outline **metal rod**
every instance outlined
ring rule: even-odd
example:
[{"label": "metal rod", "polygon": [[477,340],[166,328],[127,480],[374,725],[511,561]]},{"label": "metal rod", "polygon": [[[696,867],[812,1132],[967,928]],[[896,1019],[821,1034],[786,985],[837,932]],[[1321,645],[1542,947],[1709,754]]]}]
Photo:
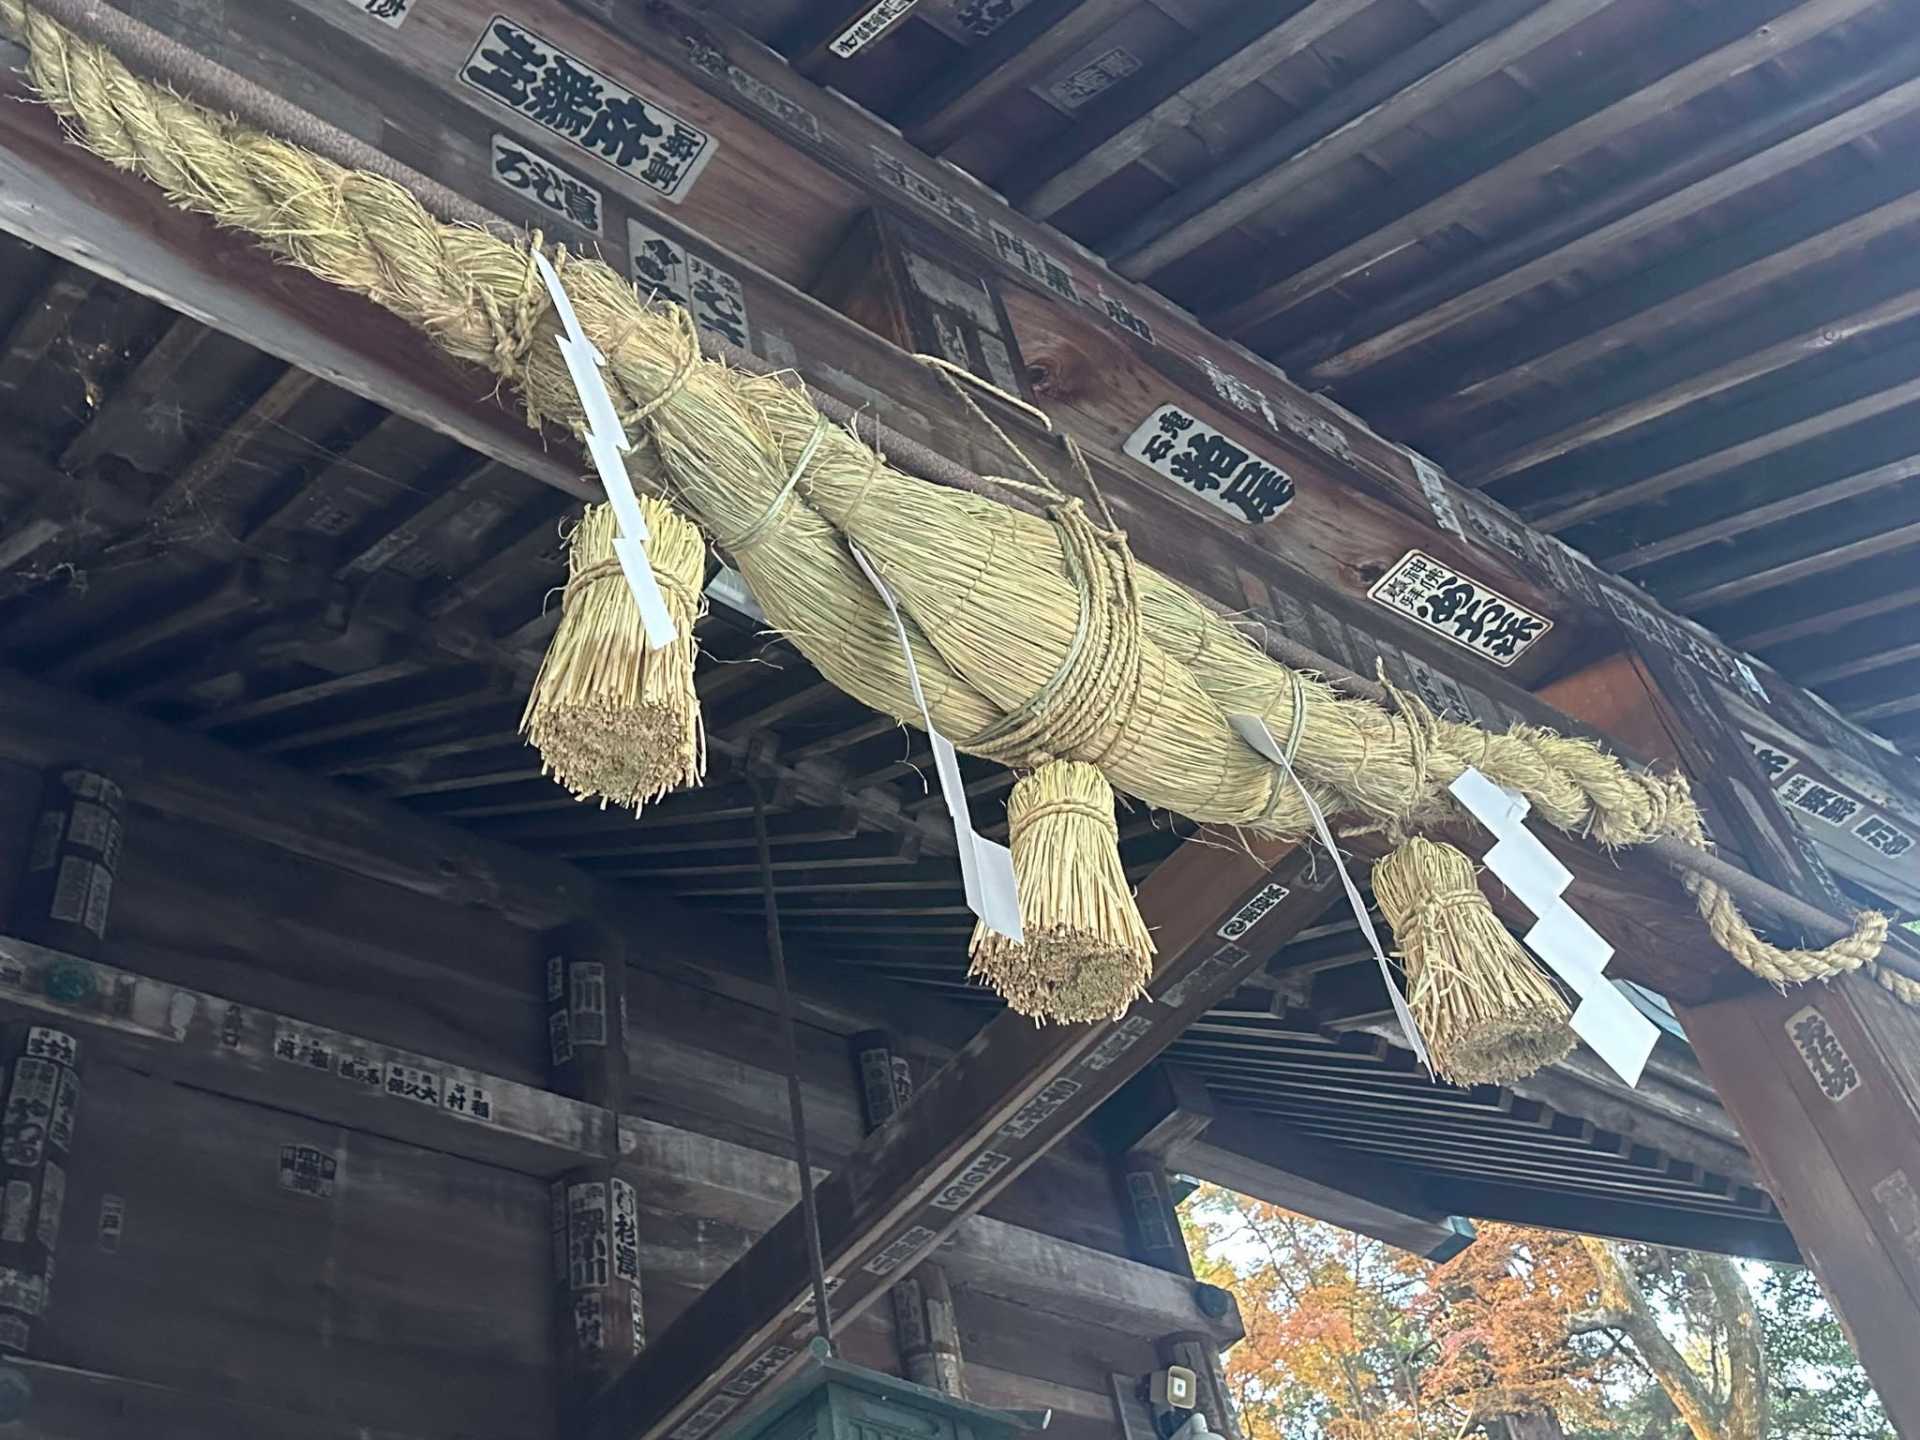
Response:
[{"label": "metal rod", "polygon": [[[34,0],[34,7],[74,32],[108,47],[131,68],[215,108],[231,112],[343,166],[371,170],[399,183],[441,218],[517,233],[520,227],[297,106],[99,0]],[[805,393],[822,414],[883,450],[896,468],[932,483],[985,496],[1030,513],[1041,513],[1038,504],[971,471],[850,404],[807,384]],[[1706,851],[1677,840],[1661,840],[1644,847],[1674,869],[1716,881],[1736,897],[1800,928],[1823,943],[1850,934],[1853,926]],[[1262,643],[1266,654],[1294,668],[1315,670],[1344,693],[1385,705],[1390,701],[1383,688],[1270,628]],[[767,376],[785,370],[730,342],[702,336],[702,353],[738,368]],[[1920,982],[1920,948],[1907,936],[1894,934],[1880,961],[1904,976]],[[1062,447],[1058,433],[1039,435]]]},{"label": "metal rod", "polygon": [[821,1236],[806,1128],[795,1025],[787,974],[762,784],[758,776],[748,776],[753,796],[755,841],[763,889],[767,942],[774,977],[777,1009],[783,1043],[791,1124],[798,1166],[807,1252],[818,1332],[831,1354],[835,1344],[825,1280]]}]

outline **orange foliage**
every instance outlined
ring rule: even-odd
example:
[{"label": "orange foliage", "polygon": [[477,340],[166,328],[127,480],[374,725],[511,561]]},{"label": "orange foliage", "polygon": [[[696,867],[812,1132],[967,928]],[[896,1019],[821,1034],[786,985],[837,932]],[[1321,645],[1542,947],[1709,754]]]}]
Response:
[{"label": "orange foliage", "polygon": [[1595,1275],[1576,1239],[1494,1223],[1482,1226],[1475,1244],[1439,1268],[1393,1247],[1209,1186],[1188,1209],[1189,1240],[1202,1278],[1232,1289],[1239,1299],[1248,1337],[1228,1354],[1225,1371],[1251,1440],[1295,1440],[1308,1435],[1337,1440],[1455,1440],[1491,1416],[1552,1410],[1569,1428],[1600,1417],[1600,1386],[1619,1361],[1594,1340],[1571,1334],[1571,1319],[1593,1304]]}]

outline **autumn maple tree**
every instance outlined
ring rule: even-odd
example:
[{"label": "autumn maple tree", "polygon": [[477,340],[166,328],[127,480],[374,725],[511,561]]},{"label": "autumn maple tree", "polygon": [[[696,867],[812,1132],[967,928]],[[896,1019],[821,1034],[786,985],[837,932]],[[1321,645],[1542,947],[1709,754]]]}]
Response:
[{"label": "autumn maple tree", "polygon": [[[1237,1293],[1247,1336],[1226,1358],[1226,1377],[1250,1440],[1560,1440],[1779,1440],[1891,1440],[1892,1432],[1809,1278],[1787,1266],[1765,1272],[1766,1313],[1734,1261],[1487,1222],[1463,1253],[1438,1267],[1385,1244],[1213,1187],[1202,1187],[1184,1215],[1198,1274]],[[1791,1360],[1796,1384],[1769,1374],[1770,1349]],[[1791,1331],[1769,1335],[1768,1313]]]}]

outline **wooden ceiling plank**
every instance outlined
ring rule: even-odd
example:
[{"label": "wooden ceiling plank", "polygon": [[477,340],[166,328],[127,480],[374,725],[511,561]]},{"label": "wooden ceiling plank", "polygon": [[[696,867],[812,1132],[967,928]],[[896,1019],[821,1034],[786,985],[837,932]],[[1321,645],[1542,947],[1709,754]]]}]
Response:
[{"label": "wooden ceiling plank", "polygon": [[1714,607],[1830,572],[1872,557],[1920,545],[1920,522],[1879,529],[1851,542],[1835,544],[1823,541],[1815,552],[1788,561],[1767,565],[1750,574],[1699,586],[1668,597],[1668,603],[1691,612]]},{"label": "wooden ceiling plank", "polygon": [[1710,334],[1637,367],[1609,384],[1569,392],[1565,400],[1486,435],[1462,453],[1449,473],[1458,482],[1478,489],[1665,416],[1699,401],[1786,369],[1800,362],[1920,315],[1919,285],[1839,318],[1815,320],[1783,338],[1757,344],[1778,331],[1780,316],[1759,312],[1729,331]]},{"label": "wooden ceiling plank", "polygon": [[320,384],[318,378],[302,369],[288,367],[215,439],[178,470],[152,502],[152,511],[159,522],[171,517],[180,509],[199,505],[208,490],[231,468],[240,455],[264,434],[280,426],[287,416]]},{"label": "wooden ceiling plank", "polygon": [[1910,714],[1920,710],[1920,693],[1911,693],[1907,695],[1859,707],[1845,707],[1849,715],[1860,723],[1869,724],[1882,720]]},{"label": "wooden ceiling plank", "polygon": [[1406,214],[1206,318],[1222,334],[1238,334],[1308,300],[1406,248],[1461,223],[1471,224],[1484,205],[1502,194],[1540,181],[1561,167],[1658,116],[1781,56],[1809,39],[1871,7],[1875,0],[1810,0],[1708,52],[1550,134]]},{"label": "wooden ceiling plank", "polygon": [[1476,255],[1342,325],[1339,331],[1310,339],[1288,354],[1284,362],[1321,386],[1350,378],[1491,308],[1529,292],[1640,239],[1702,213],[1730,197],[1853,142],[1920,108],[1920,80],[1912,74],[1920,55],[1920,41],[1895,48],[1870,70],[1852,74],[1785,107],[1770,111],[1665,166]]},{"label": "wooden ceiling plank", "polygon": [[936,73],[893,118],[909,141],[934,156],[952,147],[980,117],[982,111],[1012,91],[1033,85],[1073,51],[1094,38],[1133,5],[1133,0],[1034,0],[970,50],[959,61]]},{"label": "wooden ceiling plank", "polygon": [[1595,13],[1591,0],[1484,0],[1473,10],[1398,53],[1322,103],[1175,193],[1101,247],[1119,273],[1137,279],[1147,277],[1219,234],[1280,200],[1288,193],[1353,158],[1589,18]]},{"label": "wooden ceiling plank", "polygon": [[1885,463],[1808,489],[1773,502],[1690,527],[1664,539],[1643,544],[1601,559],[1602,566],[1621,574],[1776,523],[1920,476],[1920,454]]},{"label": "wooden ceiling plank", "polygon": [[60,469],[76,473],[101,458],[126,427],[147,425],[149,406],[163,394],[213,332],[183,314],[175,319],[94,412],[61,453],[58,463]]},{"label": "wooden ceiling plank", "polygon": [[18,390],[41,363],[50,348],[64,335],[74,314],[91,293],[97,282],[95,274],[60,263],[48,283],[28,304],[0,343],[0,393]]},{"label": "wooden ceiling plank", "polygon": [[1732,637],[1745,648],[1755,651],[1843,629],[1857,621],[1920,605],[1920,584],[1900,590],[1881,594],[1866,600],[1751,629],[1740,630]]},{"label": "wooden ceiling plank", "polygon": [[1512,397],[1541,384],[1556,384],[1615,354],[1654,341],[1703,316],[1737,315],[1748,298],[1920,220],[1920,190],[1886,198],[1887,176],[1874,174],[1865,185],[1854,184],[1814,198],[1760,224],[1712,240],[1694,250],[1613,283],[1547,322],[1549,332],[1560,337],[1533,351],[1535,329],[1511,343],[1496,341],[1494,357],[1449,374],[1447,395],[1406,412],[1405,422],[1416,431],[1432,424],[1456,425],[1470,412]]},{"label": "wooden ceiling plank", "polygon": [[1823,685],[1834,681],[1853,678],[1892,666],[1920,660],[1920,640],[1879,650],[1841,662],[1815,668],[1802,672],[1802,680],[1811,685]]},{"label": "wooden ceiling plank", "polygon": [[1001,184],[1023,212],[1037,219],[1049,218],[1227,99],[1367,8],[1373,0],[1313,0],[1277,22],[1262,6],[1242,6],[1172,58],[1090,104],[1061,138],[1044,146]]},{"label": "wooden ceiling plank", "polygon": [[[1920,375],[1843,400],[1823,401],[1813,412],[1787,424],[1773,424],[1770,412],[1782,405],[1780,396],[1761,397],[1722,420],[1716,418],[1710,430],[1717,435],[1739,434],[1741,418],[1758,417],[1766,428],[1718,448],[1571,503],[1552,507],[1528,521],[1536,528],[1552,534],[1708,480],[1741,466],[1920,401]],[[1871,357],[1811,383],[1789,397],[1794,401],[1847,388],[1859,375],[1882,376],[1912,360],[1920,364],[1920,345]],[[1698,442],[1701,432],[1688,432],[1682,439]]]}]

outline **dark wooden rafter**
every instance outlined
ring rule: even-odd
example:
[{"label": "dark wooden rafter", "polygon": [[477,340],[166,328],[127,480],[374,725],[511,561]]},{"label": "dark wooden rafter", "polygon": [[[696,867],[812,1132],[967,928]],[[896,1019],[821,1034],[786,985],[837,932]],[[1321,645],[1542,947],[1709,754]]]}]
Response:
[{"label": "dark wooden rafter", "polygon": [[1358,155],[1383,136],[1412,122],[1594,15],[1589,0],[1483,0],[1476,8],[1405,50],[1261,142],[1248,148],[1155,207],[1103,246],[1118,272],[1138,278],[1150,275],[1306,183]]},{"label": "dark wooden rafter", "polygon": [[1067,55],[1099,34],[1126,6],[1129,0],[1032,0],[910,99],[895,118],[910,142],[935,155],[951,147],[986,108],[1012,91],[1033,85]]},{"label": "dark wooden rafter", "polygon": [[1620,573],[1642,568],[1806,514],[1823,507],[1889,488],[1920,476],[1920,454],[1875,466],[1832,480],[1819,483],[1793,495],[1692,525],[1662,539],[1649,541],[1604,558],[1603,564]]},{"label": "dark wooden rafter", "polygon": [[1570,272],[1598,256],[1675,225],[1734,195],[1870,134],[1920,107],[1920,81],[1913,78],[1920,42],[1897,47],[1866,72],[1851,73],[1785,107],[1738,126],[1701,147],[1412,286],[1375,309],[1343,321],[1338,329],[1290,347],[1285,363],[1321,384],[1348,380],[1410,346],[1433,339],[1462,322]]},{"label": "dark wooden rafter", "polygon": [[1549,496],[1532,508],[1531,524],[1553,533],[1620,511],[1630,505],[1687,488],[1920,401],[1920,381],[1911,369],[1920,356],[1920,343],[1911,343],[1846,364],[1802,385],[1757,398],[1717,414],[1665,441],[1651,440],[1572,461],[1567,467],[1582,475],[1606,475],[1604,486],[1581,498],[1559,503]]},{"label": "dark wooden rafter", "polygon": [[1511,336],[1497,336],[1446,373],[1443,397],[1409,407],[1398,401],[1396,411],[1408,425],[1456,424],[1469,413],[1518,395],[1538,383],[1558,383],[1676,330],[1737,319],[1748,312],[1754,298],[1806,271],[1855,253],[1920,220],[1920,194],[1897,187],[1898,177],[1878,173],[1826,190],[1780,212],[1626,276]]},{"label": "dark wooden rafter", "polygon": [[[1848,567],[1868,559],[1920,545],[1920,519],[1897,524],[1878,516],[1847,526],[1854,539],[1830,532],[1792,542],[1789,559],[1770,549],[1757,551],[1751,559],[1741,558],[1735,575],[1720,578],[1704,577],[1697,582],[1672,586],[1671,603],[1690,611],[1708,609]],[[1913,506],[1901,507],[1910,515]]]},{"label": "dark wooden rafter", "polygon": [[1277,21],[1259,7],[1242,7],[1167,60],[1084,108],[1066,134],[1043,146],[1001,183],[1023,211],[1038,218],[1051,217],[1228,97],[1319,40],[1366,7],[1370,0],[1314,0]]},{"label": "dark wooden rafter", "polygon": [[1423,242],[1458,224],[1471,224],[1481,207],[1518,187],[1541,182],[1560,167],[1631,132],[1636,127],[1794,49],[1811,38],[1869,8],[1874,0],[1816,0],[1791,7],[1730,41],[1648,77],[1644,68],[1667,65],[1671,56],[1696,49],[1691,32],[1724,33],[1727,21],[1715,13],[1693,23],[1690,31],[1622,65],[1627,81],[1602,80],[1597,99],[1584,92],[1567,105],[1543,106],[1542,120],[1529,119],[1518,138],[1498,136],[1489,164],[1445,192],[1357,238],[1206,316],[1222,333],[1239,334],[1313,298],[1406,248]]},{"label": "dark wooden rafter", "polygon": [[[1463,485],[1486,486],[1652,422],[1698,402],[1776,374],[1804,361],[1920,316],[1920,283],[1854,308],[1849,291],[1884,292],[1884,277],[1875,273],[1869,286],[1848,286],[1831,295],[1817,287],[1809,301],[1791,306],[1784,315],[1768,312],[1676,348],[1637,371],[1576,394],[1476,440],[1455,457],[1451,472]],[[1915,267],[1910,278],[1920,281],[1920,267]]]},{"label": "dark wooden rafter", "polygon": [[0,343],[0,391],[17,390],[66,331],[71,318],[92,292],[98,278],[91,272],[60,263],[43,289],[31,299]]}]

